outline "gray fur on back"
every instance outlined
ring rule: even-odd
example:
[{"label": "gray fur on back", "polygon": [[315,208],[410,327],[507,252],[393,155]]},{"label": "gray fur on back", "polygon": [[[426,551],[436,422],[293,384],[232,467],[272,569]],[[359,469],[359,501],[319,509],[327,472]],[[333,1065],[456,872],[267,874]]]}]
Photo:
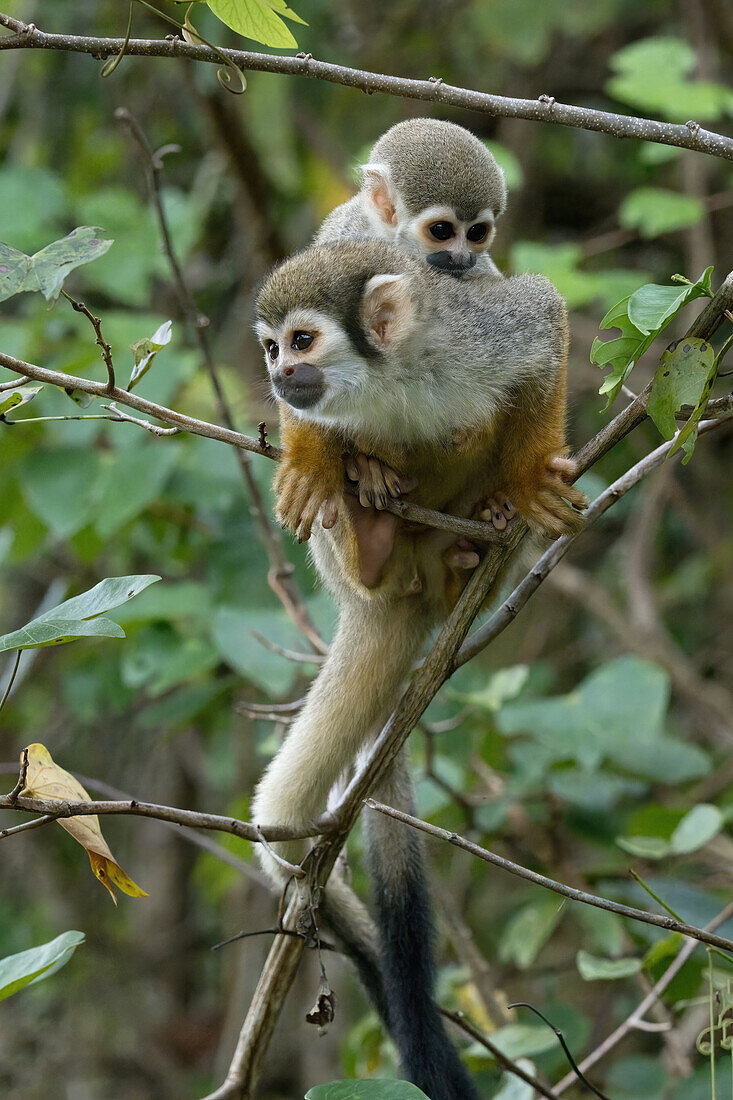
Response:
[{"label": "gray fur on back", "polygon": [[389,129],[375,144],[370,154],[369,163],[388,165],[393,180],[409,212],[414,215],[431,206],[444,204],[457,211],[462,219],[471,220],[484,208],[492,208],[496,217],[504,211],[506,196],[504,177],[493,156],[480,140],[463,127],[441,120],[419,118],[401,122]]}]

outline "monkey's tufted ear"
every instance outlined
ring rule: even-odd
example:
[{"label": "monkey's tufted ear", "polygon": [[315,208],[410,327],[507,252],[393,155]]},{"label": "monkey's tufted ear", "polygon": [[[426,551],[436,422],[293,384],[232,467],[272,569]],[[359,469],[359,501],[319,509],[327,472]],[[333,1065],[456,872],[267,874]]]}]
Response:
[{"label": "monkey's tufted ear", "polygon": [[372,277],[366,284],[362,301],[361,319],[366,338],[379,350],[386,350],[406,337],[412,327],[414,319],[414,309],[409,287],[409,277],[405,275],[395,275],[385,274]]},{"label": "monkey's tufted ear", "polygon": [[397,226],[397,216],[388,166],[379,164],[368,164],[363,167],[364,179],[364,188],[371,206],[380,219],[390,226]]}]

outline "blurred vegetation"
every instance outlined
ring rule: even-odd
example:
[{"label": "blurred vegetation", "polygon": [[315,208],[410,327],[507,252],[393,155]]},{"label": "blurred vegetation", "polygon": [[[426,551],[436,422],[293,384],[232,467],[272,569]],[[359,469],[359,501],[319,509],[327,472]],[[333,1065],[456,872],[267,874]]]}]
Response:
[{"label": "blurred vegetation", "polygon": [[[700,443],[690,466],[665,465],[593,528],[490,652],[457,673],[413,736],[420,814],[552,876],[643,907],[654,903],[627,874],[629,862],[681,918],[702,925],[729,899],[733,864],[730,741],[733,718],[729,641],[730,435],[721,431]],[[283,731],[282,724],[246,719],[237,704],[298,699],[313,671],[260,645],[253,631],[296,651],[304,646],[266,582],[268,565],[234,455],[221,444],[191,436],[155,440],[129,424],[45,422],[0,427],[0,632],[10,631],[104,577],[156,573],[164,580],[112,614],[128,636],[26,652],[0,722],[0,756],[10,790],[22,746],[40,741],[96,795],[111,787],[150,801],[247,817],[247,796]],[[251,326],[252,292],[274,261],[306,243],[322,217],[354,191],[354,168],[384,128],[426,106],[302,79],[253,72],[240,98],[221,89],[212,66],[127,57],[107,81],[89,56],[22,50],[0,54],[0,240],[31,255],[78,225],[101,226],[114,245],[68,279],[67,288],[100,315],[123,385],[134,367],[131,345],[173,320],[172,335],[137,392],[205,419],[218,420],[210,383],[172,287],[138,154],[112,115],[122,105],[138,116],[154,148],[167,145],[163,174],[165,209],[199,309],[205,312],[237,428],[252,434],[262,418],[276,431]],[[239,931],[272,928],[274,907],[244,842],[218,840],[229,864],[158,822],[107,817],[104,836],[149,898],[112,905],[89,873],[83,854],[60,829],[34,830],[3,842],[0,959],[79,928],[87,938],[60,973],[2,1005],[0,1091],[16,1100],[178,1099],[203,1093],[221,1079],[270,937],[245,940],[212,955],[211,945]],[[301,0],[296,9],[309,25],[288,24],[302,49],[326,60],[522,97],[551,94],[561,101],[730,130],[733,15],[723,0],[544,0],[395,0],[371,3]],[[493,253],[504,271],[545,271],[572,307],[571,438],[576,446],[601,427],[600,371],[587,358],[604,312],[644,282],[697,277],[711,264],[716,287],[729,269],[733,228],[730,162],[558,126],[444,111],[488,141],[507,172],[511,195]],[[552,896],[432,843],[441,923],[441,997],[488,1031],[497,1026],[455,926],[461,912],[490,968],[486,982],[496,1005],[528,999],[560,1026],[578,1059],[628,1015],[680,949],[674,937]],[[318,985],[317,962],[308,955],[267,1061],[262,1098],[290,1100],[337,1076],[394,1076],[392,1053],[345,964],[327,960],[339,1002],[337,1020],[317,1044],[303,1018]],[[701,1100],[710,1096],[709,1070],[694,1044],[708,1017],[705,951],[699,947],[666,992],[657,1019],[674,1025],[662,1034],[633,1031],[590,1074],[614,1100]],[[51,309],[39,295],[23,294],[0,306],[0,349],[48,368],[105,379],[92,329],[62,297]],[[113,0],[14,0],[6,10],[49,31],[122,36],[127,16]],[[496,1041],[554,1081],[568,1069],[552,1033],[531,1018],[512,1013]],[[585,477],[592,496],[660,440],[648,421]],[[303,547],[285,545],[314,618],[328,638],[331,604],[315,587]],[[630,377],[636,390],[652,375],[660,350],[701,308],[693,301]],[[43,391],[17,418],[80,414],[62,393]],[[485,1096],[498,1089],[502,1074],[476,1044],[467,1054]],[[243,44],[208,12],[195,9],[196,26],[221,46]],[[141,8],[134,33],[159,37],[170,29]],[[349,848],[356,887],[366,891],[356,836]],[[272,465],[255,457],[252,471],[267,494]],[[731,965],[715,957],[715,981],[724,988]],[[730,1100],[729,1074],[720,1076],[716,1100]],[[13,654],[0,669],[0,698],[12,672]]]}]

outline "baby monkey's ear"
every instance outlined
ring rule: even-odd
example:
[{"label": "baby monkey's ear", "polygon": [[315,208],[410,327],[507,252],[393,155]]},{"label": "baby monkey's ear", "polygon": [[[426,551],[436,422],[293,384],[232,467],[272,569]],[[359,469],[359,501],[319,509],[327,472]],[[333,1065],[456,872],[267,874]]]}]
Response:
[{"label": "baby monkey's ear", "polygon": [[362,301],[361,319],[364,332],[369,342],[379,350],[386,350],[404,339],[412,327],[414,319],[414,308],[407,275],[396,275],[385,274],[373,276],[366,284]]},{"label": "baby monkey's ear", "polygon": [[363,167],[363,188],[366,192],[368,199],[377,215],[388,225],[395,226],[397,222],[397,215],[389,171],[386,165],[376,164],[368,164]]}]

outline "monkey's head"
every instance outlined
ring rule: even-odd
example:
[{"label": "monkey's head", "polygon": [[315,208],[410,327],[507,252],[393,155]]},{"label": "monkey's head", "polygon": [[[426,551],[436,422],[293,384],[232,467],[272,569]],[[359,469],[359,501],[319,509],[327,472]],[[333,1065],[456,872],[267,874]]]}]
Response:
[{"label": "monkey's head", "polygon": [[273,271],[257,296],[255,330],[262,345],[274,395],[305,416],[328,421],[349,420],[359,413],[361,406],[380,396],[390,405],[391,381],[395,379],[395,351],[408,339],[415,326],[420,296],[414,285],[422,273],[421,267],[394,247],[378,241],[353,241],[310,248],[292,257]]},{"label": "monkey's head", "polygon": [[506,188],[503,174],[495,159],[481,141],[463,127],[440,120],[420,118],[399,123],[386,132],[376,143],[364,168],[363,193],[377,233],[442,271],[458,276],[474,271],[478,274],[489,265],[488,250],[493,239],[495,222],[505,208]]}]

